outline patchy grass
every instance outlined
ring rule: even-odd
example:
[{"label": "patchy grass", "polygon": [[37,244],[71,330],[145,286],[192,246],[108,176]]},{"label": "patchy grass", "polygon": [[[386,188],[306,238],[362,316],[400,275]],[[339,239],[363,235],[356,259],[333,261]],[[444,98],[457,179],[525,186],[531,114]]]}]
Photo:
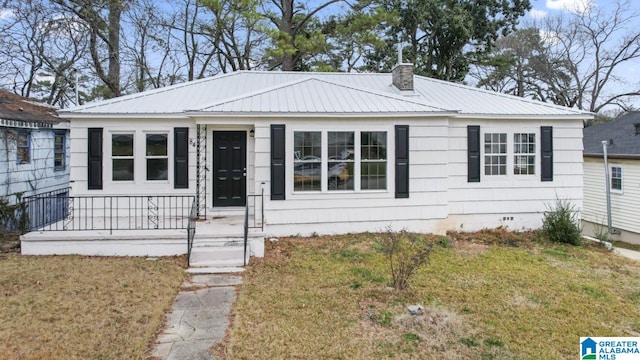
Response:
[{"label": "patchy grass", "polygon": [[184,259],[171,258],[152,261],[141,258],[106,258],[71,256],[52,256],[32,257],[13,254],[4,254],[0,259],[0,310],[0,359],[143,359],[151,342],[162,323],[165,310],[169,308],[185,276],[178,263]]},{"label": "patchy grass", "polygon": [[[545,358],[564,359],[575,358],[580,336],[640,336],[640,264],[617,256],[596,247],[579,247],[541,242],[534,233],[512,233],[499,229],[471,234],[452,233],[445,237],[429,237],[437,244],[429,265],[417,274],[409,291],[398,292],[387,287],[391,280],[384,257],[375,250],[374,235],[366,234],[312,238],[291,238],[267,244],[266,258],[253,263],[246,273],[234,311],[234,323],[221,354],[231,359],[307,358],[350,359],[396,358],[479,359],[538,359],[543,353]],[[406,305],[423,304],[425,314],[416,316],[408,315]]]}]

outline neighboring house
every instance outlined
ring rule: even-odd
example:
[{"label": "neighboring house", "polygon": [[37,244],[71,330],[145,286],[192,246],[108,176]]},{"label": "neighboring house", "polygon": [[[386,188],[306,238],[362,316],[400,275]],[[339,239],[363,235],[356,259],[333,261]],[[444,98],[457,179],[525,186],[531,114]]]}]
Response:
[{"label": "neighboring house", "polygon": [[621,235],[613,235],[611,238],[633,243],[640,244],[640,112],[635,111],[626,113],[607,123],[584,128],[584,207],[582,217],[584,225],[583,234],[592,236],[599,230],[606,230],[607,224],[606,180],[603,153],[602,141],[607,142],[612,229],[621,231]]},{"label": "neighboring house", "polygon": [[276,72],[240,71],[73,108],[59,113],[71,119],[73,196],[156,194],[195,195],[200,218],[213,211],[216,215],[245,205],[248,195],[265,194],[263,210],[266,236],[325,234],[406,229],[410,231],[440,233],[452,230],[468,231],[501,226],[516,230],[540,227],[543,212],[557,197],[570,199],[578,208],[582,208],[582,122],[593,117],[590,113],[414,75],[412,64],[399,64],[391,74]]},{"label": "neighboring house", "polygon": [[[69,125],[68,121],[59,118],[53,107],[33,101],[0,89],[0,196],[8,205],[12,205],[24,198],[38,194],[45,196],[67,196],[68,192],[70,171],[68,143]],[[14,219],[0,219],[0,227],[13,229],[17,226]],[[53,220],[60,211],[52,208],[53,218],[50,213],[46,214],[47,219]]]}]

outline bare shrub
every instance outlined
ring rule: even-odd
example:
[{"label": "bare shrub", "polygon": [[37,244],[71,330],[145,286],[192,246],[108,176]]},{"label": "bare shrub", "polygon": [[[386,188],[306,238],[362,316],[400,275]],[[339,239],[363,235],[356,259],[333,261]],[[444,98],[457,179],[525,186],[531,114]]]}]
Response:
[{"label": "bare shrub", "polygon": [[418,269],[429,262],[429,256],[433,250],[433,243],[417,234],[410,233],[405,230],[396,233],[389,228],[383,233],[379,234],[378,239],[380,251],[385,255],[388,260],[393,282],[392,285],[396,290],[405,290],[409,285],[409,281]]}]

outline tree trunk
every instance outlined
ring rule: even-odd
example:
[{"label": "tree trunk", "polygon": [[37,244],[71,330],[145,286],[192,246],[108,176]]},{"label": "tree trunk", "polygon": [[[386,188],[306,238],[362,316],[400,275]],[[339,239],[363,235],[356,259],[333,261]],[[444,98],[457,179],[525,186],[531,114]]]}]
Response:
[{"label": "tree trunk", "polygon": [[122,9],[122,5],[121,0],[111,0],[109,4],[108,27],[108,37],[109,41],[108,46],[109,52],[108,50],[109,61],[108,66],[107,85],[111,91],[113,97],[117,97],[121,95],[120,80],[120,25]]}]

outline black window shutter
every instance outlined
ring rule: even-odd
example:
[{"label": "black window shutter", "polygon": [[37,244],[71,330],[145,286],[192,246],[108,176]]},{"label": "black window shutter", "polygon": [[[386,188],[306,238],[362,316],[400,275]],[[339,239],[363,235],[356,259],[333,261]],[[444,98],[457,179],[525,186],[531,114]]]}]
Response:
[{"label": "black window shutter", "polygon": [[271,127],[271,200],[285,200],[285,124],[272,124]]},{"label": "black window shutter", "polygon": [[409,198],[409,125],[396,125],[395,130],[395,198]]},{"label": "black window shutter", "polygon": [[474,125],[469,125],[467,128],[468,152],[468,182],[480,182],[480,126]]},{"label": "black window shutter", "polygon": [[188,146],[189,128],[185,127],[174,128],[174,188],[179,189],[189,188],[189,181]]},{"label": "black window shutter", "polygon": [[541,181],[553,181],[553,130],[551,126],[542,126],[541,129]]},{"label": "black window shutter", "polygon": [[103,144],[103,128],[88,128],[88,187],[89,190],[98,190],[103,188],[103,150],[102,152]]}]

